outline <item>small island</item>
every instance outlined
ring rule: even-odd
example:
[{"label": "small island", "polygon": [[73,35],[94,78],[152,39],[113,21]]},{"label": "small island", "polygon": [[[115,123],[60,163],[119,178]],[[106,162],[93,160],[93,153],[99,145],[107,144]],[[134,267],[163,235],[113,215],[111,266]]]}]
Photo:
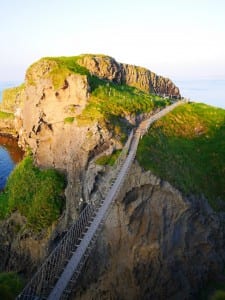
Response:
[{"label": "small island", "polygon": [[[94,54],[86,54],[72,57],[45,57],[36,62],[27,69],[24,85],[4,91],[0,111],[0,133],[10,134],[18,139],[18,144],[27,154],[10,175],[5,189],[0,195],[0,255],[1,259],[0,268],[3,278],[6,271],[12,271],[12,280],[20,282],[14,296],[21,292],[23,286],[32,278],[36,271],[80,217],[87,206],[104,200],[105,191],[115,182],[118,163],[126,154],[126,142],[141,123],[182,99],[179,89],[172,81],[142,67],[120,63],[110,56]],[[225,110],[198,103],[183,103],[154,122],[138,143],[137,154],[130,168],[123,185],[107,217],[85,266],[86,271],[80,275],[76,289],[72,289],[70,299],[128,299],[169,299],[173,296],[178,299],[202,297],[206,294],[215,293],[218,285],[224,277],[224,254],[225,167]]]}]

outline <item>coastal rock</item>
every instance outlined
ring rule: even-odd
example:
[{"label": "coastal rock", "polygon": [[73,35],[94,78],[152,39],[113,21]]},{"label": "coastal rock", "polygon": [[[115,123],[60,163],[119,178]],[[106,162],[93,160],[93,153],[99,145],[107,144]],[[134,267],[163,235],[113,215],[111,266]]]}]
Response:
[{"label": "coastal rock", "polygon": [[18,213],[14,212],[8,219],[0,222],[0,258],[1,256],[0,265],[0,272],[5,271],[12,271],[21,272],[25,273],[27,277],[31,277],[35,271],[36,267],[42,262],[43,258],[47,255],[48,251],[49,243],[49,237],[46,233],[33,234],[35,233],[26,229],[26,218],[22,216]]},{"label": "coastal rock", "polygon": [[223,274],[223,267],[225,259],[224,249],[225,240],[223,216],[212,211],[205,199],[194,197],[186,198],[168,183],[162,181],[149,172],[143,172],[138,165],[134,163],[123,189],[119,196],[108,217],[92,254],[79,281],[78,288],[72,299],[152,299],[196,299],[200,287],[210,279],[214,280]]},{"label": "coastal rock", "polygon": [[[41,167],[45,167],[55,168],[65,173],[67,177],[67,187],[65,192],[67,199],[66,209],[65,226],[73,220],[77,218],[79,211],[79,202],[81,198],[87,201],[83,189],[83,181],[86,171],[86,167],[90,159],[110,147],[117,144],[117,141],[112,137],[112,133],[100,125],[97,121],[90,124],[79,124],[76,117],[80,115],[88,102],[89,94],[90,89],[87,76],[73,73],[67,75],[63,79],[61,87],[56,88],[52,79],[47,76],[56,65],[45,63],[45,60],[41,60],[28,70],[26,78],[27,84],[25,90],[26,100],[22,106],[16,110],[15,126],[19,136],[19,144],[24,148],[29,147],[33,154],[36,164]],[[28,82],[32,82],[35,84],[28,84]]]},{"label": "coastal rock", "polygon": [[181,97],[179,89],[175,85],[170,79],[158,75],[145,68],[127,64],[119,63],[113,58],[108,56],[98,55],[86,55],[77,61],[81,65],[85,67],[93,74],[103,79],[106,79],[120,84],[124,84],[135,87],[149,93],[151,93],[179,98]]},{"label": "coastal rock", "polygon": [[17,136],[15,129],[15,126],[13,118],[8,118],[4,119],[0,119],[0,134],[3,135],[7,135],[15,137]]},{"label": "coastal rock", "polygon": [[91,74],[96,76],[100,78],[109,80],[119,84],[121,84],[122,78],[122,68],[121,64],[117,62],[114,58],[108,56],[100,55],[84,55],[77,61],[80,65],[85,67],[89,70]]}]

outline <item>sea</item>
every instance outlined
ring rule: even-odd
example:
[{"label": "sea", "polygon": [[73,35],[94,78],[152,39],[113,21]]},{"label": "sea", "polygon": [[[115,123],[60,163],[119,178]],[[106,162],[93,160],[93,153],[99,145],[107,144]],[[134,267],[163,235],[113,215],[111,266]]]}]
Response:
[{"label": "sea", "polygon": [[[0,191],[4,188],[8,177],[18,162],[22,159],[23,155],[23,153],[19,147],[18,148],[17,142],[13,139],[4,136],[0,136]],[[9,82],[0,82],[0,101],[1,103],[2,96],[2,92],[4,89],[16,86],[20,84],[20,82],[11,81]]]},{"label": "sea", "polygon": [[174,82],[179,88],[182,96],[194,102],[199,102],[207,104],[213,106],[225,109],[225,78],[218,80],[214,79],[184,80],[175,80]]},{"label": "sea", "polygon": [[[173,80],[174,82],[179,88],[182,96],[195,102],[201,102],[212,106],[219,107],[225,109],[225,79],[219,80],[208,80],[203,79],[201,80]],[[15,148],[13,148],[13,154],[11,149],[9,146],[8,148],[5,139],[4,142],[0,139],[0,191],[4,186],[7,178],[10,173],[15,166],[18,161],[19,160],[15,160]],[[0,82],[0,103],[2,99],[2,91],[7,88],[18,86],[21,82],[10,81],[6,82]]]}]

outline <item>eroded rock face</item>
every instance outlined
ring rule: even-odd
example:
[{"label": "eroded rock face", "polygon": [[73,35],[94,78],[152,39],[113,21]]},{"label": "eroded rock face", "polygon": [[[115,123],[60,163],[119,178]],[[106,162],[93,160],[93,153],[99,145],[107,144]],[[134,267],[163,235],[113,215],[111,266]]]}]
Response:
[{"label": "eroded rock face", "polygon": [[[35,81],[34,85],[28,84],[25,89],[26,100],[21,108],[17,109],[15,122],[17,131],[19,135],[19,143],[23,148],[27,147],[31,149],[36,162],[41,167],[52,167],[62,171],[67,175],[68,184],[66,190],[66,199],[67,197],[66,209],[65,226],[77,217],[78,213],[78,202],[82,199],[86,201],[83,189],[83,181],[85,177],[86,167],[91,157],[98,153],[108,148],[112,151],[114,146],[117,142],[112,138],[112,133],[99,125],[97,121],[95,123],[79,125],[76,118],[82,111],[87,104],[89,95],[89,86],[87,76],[78,74],[71,74],[66,77],[64,81],[64,85],[59,89],[55,89],[52,80],[45,77],[46,73],[51,71],[51,66],[41,61],[41,66],[36,65],[28,73],[27,81],[31,79]],[[42,69],[36,73],[36,69]]]},{"label": "eroded rock face", "polygon": [[26,276],[31,277],[35,269],[35,267],[39,265],[48,252],[49,240],[49,236],[45,234],[41,233],[37,234],[26,229],[26,218],[21,216],[18,212],[14,212],[8,219],[0,222],[0,258],[1,256],[0,265],[0,272],[5,271],[9,271],[24,272]]},{"label": "eroded rock face", "polygon": [[169,184],[158,179],[149,172],[142,172],[138,165],[133,165],[130,175],[118,200],[111,211],[103,230],[98,239],[97,245],[89,260],[83,276],[81,277],[77,291],[72,299],[154,299],[195,299],[198,291],[206,280],[217,278],[219,274],[223,274],[223,268],[225,260],[224,248],[225,244],[224,225],[224,216],[214,213],[203,198],[185,198]]},{"label": "eroded rock face", "polygon": [[127,64],[119,63],[113,58],[108,56],[96,55],[88,55],[81,58],[78,62],[79,64],[85,67],[93,74],[101,78],[105,79],[121,84],[121,83],[138,88],[146,92],[152,93],[179,98],[181,97],[179,90],[170,79],[159,76],[153,72],[145,68]]},{"label": "eroded rock face", "polygon": [[0,134],[4,135],[8,135],[16,137],[15,127],[14,124],[14,120],[9,118],[10,119],[0,119]]}]

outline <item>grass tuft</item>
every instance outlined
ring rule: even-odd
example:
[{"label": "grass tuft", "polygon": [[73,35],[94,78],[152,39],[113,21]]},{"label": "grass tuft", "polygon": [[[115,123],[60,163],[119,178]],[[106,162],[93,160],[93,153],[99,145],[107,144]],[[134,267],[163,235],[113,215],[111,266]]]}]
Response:
[{"label": "grass tuft", "polygon": [[9,113],[1,111],[0,112],[0,119],[13,119],[14,117],[13,113]]},{"label": "grass tuft", "polygon": [[75,118],[73,117],[66,117],[64,120],[65,125],[67,123],[69,123],[70,124],[74,122]]},{"label": "grass tuft", "polygon": [[95,160],[96,164],[101,165],[108,165],[113,166],[115,163],[121,152],[121,150],[116,150],[110,155],[106,155],[102,156]]}]

